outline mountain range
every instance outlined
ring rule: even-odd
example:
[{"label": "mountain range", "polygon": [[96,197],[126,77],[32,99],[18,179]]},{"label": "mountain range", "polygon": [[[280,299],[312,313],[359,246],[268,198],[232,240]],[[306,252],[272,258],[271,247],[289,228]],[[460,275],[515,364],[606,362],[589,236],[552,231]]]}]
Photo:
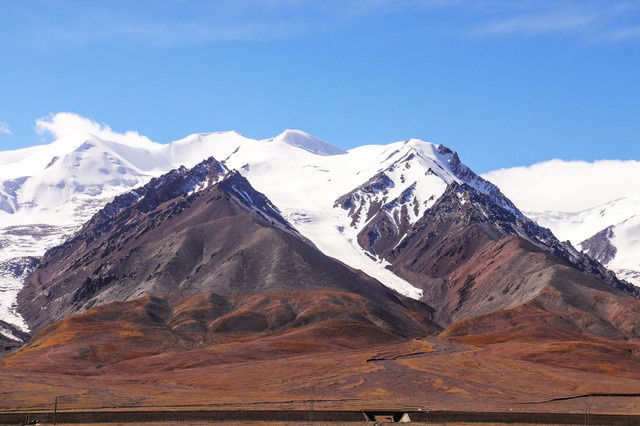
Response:
[{"label": "mountain range", "polygon": [[[493,185],[470,170],[450,148],[413,139],[386,145],[371,145],[344,151],[303,132],[288,130],[273,139],[253,140],[233,132],[194,135],[173,143],[132,146],[87,135],[73,136],[44,147],[0,153],[0,216],[2,220],[2,282],[6,289],[1,329],[6,348],[12,352],[2,364],[12,378],[32,372],[90,376],[144,375],[156,371],[209,370],[213,364],[233,366],[252,361],[282,369],[281,361],[329,356],[371,378],[367,363],[406,359],[418,382],[435,380],[429,363],[435,358],[459,372],[461,358],[444,356],[456,353],[479,362],[500,352],[499,364],[517,363],[509,368],[521,380],[528,376],[530,361],[563,377],[576,370],[588,375],[598,387],[613,373],[631,389],[640,388],[635,368],[640,347],[640,291],[604,267],[611,234],[586,240],[578,250],[526,216]],[[537,392],[511,388],[490,369],[460,385],[459,398],[470,398],[472,380],[500,382],[498,394],[523,397]],[[367,394],[363,383],[319,386],[326,395],[353,398]],[[385,376],[389,383],[380,387],[399,400],[416,398],[415,389]],[[290,384],[269,387],[281,397],[302,386],[292,378]],[[363,363],[352,358],[364,350],[379,354]],[[75,393],[87,394],[86,384],[74,384]],[[569,392],[563,384],[552,392]]]},{"label": "mountain range", "polygon": [[618,277],[636,285],[640,285],[640,259],[638,255],[640,231],[640,193],[632,193],[626,196],[592,208],[576,212],[543,211],[533,212],[527,212],[527,215],[543,226],[548,227],[560,238],[571,241],[578,248],[616,273]]}]

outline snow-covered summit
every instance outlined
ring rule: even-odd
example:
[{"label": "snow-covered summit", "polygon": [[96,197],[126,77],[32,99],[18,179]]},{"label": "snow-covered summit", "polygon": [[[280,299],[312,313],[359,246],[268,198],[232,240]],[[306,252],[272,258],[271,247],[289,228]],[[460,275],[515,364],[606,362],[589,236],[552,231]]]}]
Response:
[{"label": "snow-covered summit", "polygon": [[0,217],[4,226],[34,223],[46,223],[60,225],[67,225],[88,219],[99,207],[119,193],[129,190],[147,181],[151,176],[137,164],[137,152],[116,142],[104,141],[92,135],[83,134],[73,137],[67,137],[39,150],[27,149],[18,161],[0,166]]},{"label": "snow-covered summit", "polygon": [[299,130],[292,130],[288,129],[274,138],[268,139],[269,142],[280,142],[303,149],[317,155],[341,155],[347,152],[314,136]]}]

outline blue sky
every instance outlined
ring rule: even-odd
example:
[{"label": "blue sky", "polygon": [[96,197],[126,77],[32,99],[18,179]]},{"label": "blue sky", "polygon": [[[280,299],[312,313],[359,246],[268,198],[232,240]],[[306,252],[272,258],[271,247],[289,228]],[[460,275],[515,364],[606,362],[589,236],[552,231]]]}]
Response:
[{"label": "blue sky", "polygon": [[412,137],[443,144],[459,152],[462,160],[478,173],[557,158],[567,160],[640,159],[640,0],[397,0],[343,1],[281,0],[101,0],[0,0],[0,151],[49,142],[52,135],[37,133],[35,121],[59,112],[72,112],[122,132],[133,130],[158,142],[169,142],[197,132],[235,130],[254,139],[273,137],[287,128],[301,129],[346,149],[370,143],[387,143]]}]

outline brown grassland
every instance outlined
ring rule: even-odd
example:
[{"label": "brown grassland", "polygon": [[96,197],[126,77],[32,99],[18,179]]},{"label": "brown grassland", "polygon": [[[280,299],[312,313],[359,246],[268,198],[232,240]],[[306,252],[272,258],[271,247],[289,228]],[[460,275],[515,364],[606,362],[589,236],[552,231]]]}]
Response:
[{"label": "brown grassland", "polygon": [[[640,381],[640,361],[626,349],[597,344],[545,341],[541,340],[504,343],[482,347],[467,346],[437,338],[427,338],[369,349],[339,350],[280,357],[274,356],[273,348],[260,347],[262,341],[244,342],[235,348],[214,346],[205,349],[134,359],[97,369],[90,374],[34,373],[7,362],[1,370],[0,408],[4,411],[51,411],[57,396],[59,410],[197,410],[308,409],[312,398],[316,410],[347,410],[380,409],[581,413],[640,414]],[[245,354],[253,352],[252,360],[234,361],[232,355],[241,347]]]}]

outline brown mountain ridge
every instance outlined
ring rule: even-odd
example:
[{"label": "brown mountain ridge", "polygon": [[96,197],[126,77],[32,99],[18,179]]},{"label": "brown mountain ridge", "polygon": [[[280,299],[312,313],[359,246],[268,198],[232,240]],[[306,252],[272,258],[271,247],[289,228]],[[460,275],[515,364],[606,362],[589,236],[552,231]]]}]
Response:
[{"label": "brown mountain ridge", "polygon": [[[314,351],[324,348],[369,346],[437,334],[442,328],[431,320],[434,311],[426,304],[399,295],[367,276],[325,256],[287,225],[274,208],[237,173],[225,173],[212,158],[206,165],[208,180],[215,174],[220,181],[189,196],[180,191],[173,199],[167,192],[191,180],[193,172],[184,170],[162,183],[151,182],[147,193],[119,208],[109,207],[112,215],[99,214],[74,237],[62,246],[48,252],[30,276],[20,296],[21,312],[34,331],[40,331],[25,348],[9,360],[10,365],[29,365],[32,370],[52,371],[77,367],[84,371],[129,359],[221,343],[236,339],[256,339],[281,333],[291,337],[291,353]],[[296,339],[304,335],[309,342],[295,344]]]}]

